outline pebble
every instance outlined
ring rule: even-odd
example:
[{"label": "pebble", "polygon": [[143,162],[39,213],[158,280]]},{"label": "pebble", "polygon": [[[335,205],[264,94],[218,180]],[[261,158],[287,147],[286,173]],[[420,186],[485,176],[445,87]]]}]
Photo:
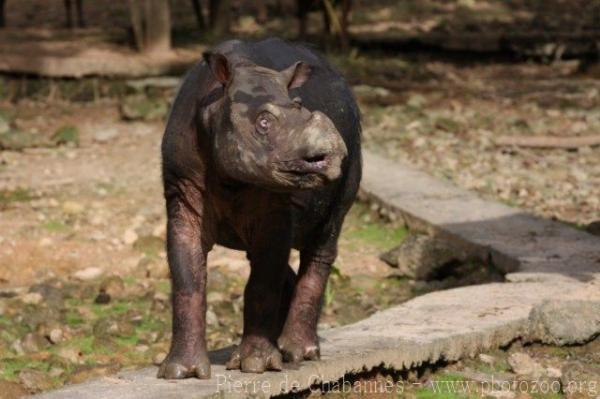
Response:
[{"label": "pebble", "polygon": [[514,392],[506,390],[494,390],[486,392],[486,397],[490,397],[498,399],[511,399],[516,397],[516,395]]},{"label": "pebble", "polygon": [[24,369],[19,372],[18,378],[22,385],[30,391],[37,392],[51,389],[53,386],[53,382],[51,378],[45,373],[37,370],[29,369]]},{"label": "pebble", "polygon": [[10,126],[8,122],[2,118],[0,116],[0,134],[6,133],[10,130]]},{"label": "pebble", "polygon": [[49,237],[44,237],[39,241],[39,245],[43,247],[47,247],[52,245],[53,244],[53,240]]},{"label": "pebble", "polygon": [[49,338],[51,343],[56,344],[62,341],[64,335],[62,329],[58,328],[55,328],[51,330],[49,334]]},{"label": "pebble", "polygon": [[210,303],[221,302],[225,301],[225,297],[222,293],[213,291],[207,294],[207,302]]},{"label": "pebble", "polygon": [[28,333],[22,340],[21,344],[24,351],[28,353],[33,353],[38,352],[47,346],[49,342],[45,338],[38,334],[34,333]]},{"label": "pebble", "polygon": [[59,349],[56,353],[58,356],[72,363],[79,363],[80,358],[79,354],[79,350],[75,348],[65,347]]},{"label": "pebble", "polygon": [[148,351],[150,349],[148,345],[143,345],[143,344],[135,347],[135,350],[140,353],[144,353]]},{"label": "pebble", "polygon": [[125,289],[125,285],[121,277],[115,275],[111,275],[104,279],[100,286],[100,291],[106,293],[112,298],[118,299],[124,297]]},{"label": "pebble", "polygon": [[73,275],[75,278],[83,281],[87,281],[95,279],[103,275],[104,273],[105,272],[101,269],[97,267],[88,267],[88,268],[75,272]]},{"label": "pebble", "polygon": [[62,206],[62,210],[65,214],[70,215],[76,215],[81,214],[84,210],[85,208],[83,204],[73,201],[65,201]]},{"label": "pebble", "polygon": [[163,238],[165,237],[166,233],[166,224],[165,222],[161,222],[154,227],[152,231],[152,235],[156,237]]},{"label": "pebble", "polygon": [[547,367],[546,369],[546,373],[548,377],[555,378],[561,378],[562,376],[562,372],[559,368],[551,367]]},{"label": "pebble", "polygon": [[215,312],[210,309],[208,309],[206,313],[206,321],[208,325],[213,326],[218,326],[219,324],[218,318]]},{"label": "pebble", "polygon": [[536,378],[543,374],[543,369],[541,365],[531,358],[528,354],[520,352],[516,352],[511,354],[508,358],[508,362],[512,370],[517,374],[523,376],[530,376]]},{"label": "pebble", "polygon": [[37,305],[41,303],[43,299],[43,296],[39,293],[35,292],[31,292],[26,294],[21,297],[21,301],[26,304]]},{"label": "pebble", "polygon": [[135,243],[136,240],[137,242],[138,236],[134,229],[129,229],[125,231],[125,232],[122,239],[123,243],[127,245],[131,245]]},{"label": "pebble", "polygon": [[94,303],[99,304],[106,304],[110,303],[111,299],[111,296],[105,292],[101,291],[96,297],[94,301]]},{"label": "pebble", "polygon": [[68,383],[75,384],[83,382],[92,378],[97,377],[103,376],[114,373],[118,371],[120,367],[116,363],[111,365],[82,365],[77,367],[68,379]]},{"label": "pebble", "polygon": [[484,355],[483,353],[478,355],[479,360],[486,364],[491,365],[493,365],[496,359],[493,356],[485,354]]},{"label": "pebble", "polygon": [[119,132],[116,128],[108,127],[109,128],[105,128],[96,130],[93,136],[94,141],[101,143],[104,143],[112,140],[118,137],[119,136]]},{"label": "pebble", "polygon": [[167,353],[163,352],[158,352],[153,358],[153,364],[155,365],[159,365],[163,362],[167,355]]},{"label": "pebble", "polygon": [[25,351],[20,340],[17,340],[12,343],[11,348],[16,354],[21,355],[25,354]]},{"label": "pebble", "polygon": [[54,378],[60,377],[60,376],[64,374],[65,370],[63,368],[57,367],[53,367],[49,370],[48,375]]},{"label": "pebble", "polygon": [[159,291],[157,291],[154,295],[154,300],[162,302],[167,302],[169,299],[169,295],[163,292]]}]

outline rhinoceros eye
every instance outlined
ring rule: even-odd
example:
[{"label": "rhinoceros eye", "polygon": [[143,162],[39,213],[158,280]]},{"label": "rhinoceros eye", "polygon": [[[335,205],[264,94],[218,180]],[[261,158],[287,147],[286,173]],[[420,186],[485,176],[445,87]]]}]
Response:
[{"label": "rhinoceros eye", "polygon": [[264,111],[260,113],[257,118],[256,123],[256,128],[259,133],[264,135],[268,134],[276,120],[275,116],[269,112]]}]

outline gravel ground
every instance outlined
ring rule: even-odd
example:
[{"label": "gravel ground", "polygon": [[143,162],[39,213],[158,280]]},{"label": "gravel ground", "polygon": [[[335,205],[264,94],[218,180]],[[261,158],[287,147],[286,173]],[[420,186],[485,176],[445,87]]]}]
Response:
[{"label": "gravel ground", "polygon": [[522,63],[489,63],[459,64],[447,62],[381,57],[375,61],[358,58],[343,67],[352,79],[373,84],[354,86],[363,113],[365,146],[392,158],[407,162],[434,175],[450,180],[460,186],[480,193],[484,196],[527,209],[541,216],[579,225],[584,225],[600,219],[600,148],[583,147],[575,149],[538,149],[496,145],[496,139],[501,136],[529,136],[574,137],[595,134],[600,130],[600,81],[580,73],[577,61],[545,65]]}]

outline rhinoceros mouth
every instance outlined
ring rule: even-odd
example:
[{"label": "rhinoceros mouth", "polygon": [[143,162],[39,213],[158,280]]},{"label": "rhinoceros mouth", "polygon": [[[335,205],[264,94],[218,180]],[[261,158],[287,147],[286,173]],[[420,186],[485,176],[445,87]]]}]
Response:
[{"label": "rhinoceros mouth", "polygon": [[324,174],[331,165],[331,157],[327,155],[316,155],[318,156],[307,157],[305,158],[278,162],[277,166],[278,170],[282,172],[301,176],[307,174]]}]

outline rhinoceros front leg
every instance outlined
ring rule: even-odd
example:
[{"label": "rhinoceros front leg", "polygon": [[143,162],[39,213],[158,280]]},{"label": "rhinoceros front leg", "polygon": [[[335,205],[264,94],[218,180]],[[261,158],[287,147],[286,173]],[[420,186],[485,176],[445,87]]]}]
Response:
[{"label": "rhinoceros front leg", "polygon": [[167,248],[172,287],[173,325],[173,332],[170,351],[158,370],[158,378],[177,379],[191,377],[210,378],[210,366],[205,339],[206,319],[206,291],[208,239],[203,231],[202,218],[202,199],[199,192],[191,186],[180,185],[173,189],[166,188],[167,210]]},{"label": "rhinoceros front leg", "polygon": [[278,340],[278,345],[283,355],[285,361],[297,363],[303,360],[316,360],[320,358],[320,351],[317,333],[317,325],[320,313],[323,297],[331,267],[336,257],[337,244],[334,240],[330,245],[320,249],[301,251],[301,259],[298,277],[288,314],[283,330]]},{"label": "rhinoceros front leg", "polygon": [[275,215],[264,215],[265,224],[256,229],[251,247],[248,252],[251,268],[250,276],[244,294],[244,329],[241,343],[235,350],[227,364],[227,369],[239,369],[244,372],[250,372],[261,373],[267,370],[281,370],[283,366],[281,354],[277,348],[276,341],[281,329],[281,315],[286,312],[282,305],[282,292],[289,272],[293,272],[288,265],[288,261],[291,245],[291,234],[287,215],[282,217]]}]

